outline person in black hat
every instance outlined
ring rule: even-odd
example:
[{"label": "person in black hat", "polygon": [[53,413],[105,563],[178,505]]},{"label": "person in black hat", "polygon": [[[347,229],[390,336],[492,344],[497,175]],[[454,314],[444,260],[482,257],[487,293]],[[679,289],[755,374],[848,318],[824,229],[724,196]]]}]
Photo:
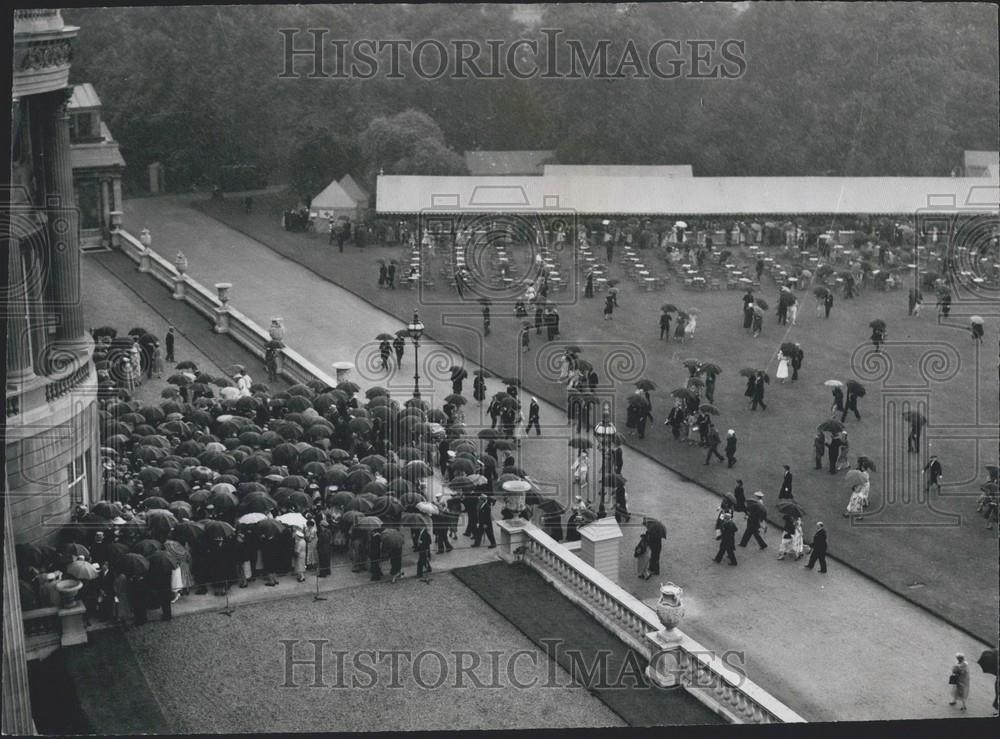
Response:
[{"label": "person in black hat", "polygon": [[753,494],[760,505],[758,506],[748,507],[748,515],[746,527],[740,542],[739,546],[746,547],[751,537],[755,539],[761,550],[766,549],[768,546],[761,536],[761,529],[765,525],[763,509],[763,503],[764,495],[760,490]]},{"label": "person in black hat", "polygon": [[488,548],[496,548],[496,543],[492,520],[492,507],[496,500],[482,492],[478,498],[476,506],[476,531],[472,547],[477,547],[481,545],[482,539],[485,534],[490,543]]}]

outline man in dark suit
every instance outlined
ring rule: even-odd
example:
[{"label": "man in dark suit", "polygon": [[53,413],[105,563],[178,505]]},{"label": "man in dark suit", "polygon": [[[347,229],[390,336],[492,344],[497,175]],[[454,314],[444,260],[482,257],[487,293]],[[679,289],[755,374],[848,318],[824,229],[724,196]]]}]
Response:
[{"label": "man in dark suit", "polygon": [[766,411],[767,407],[763,400],[764,396],[764,386],[765,382],[763,374],[757,374],[754,384],[751,397],[751,410],[755,410],[759,404],[761,408]]},{"label": "man in dark suit", "polygon": [[827,534],[823,522],[817,522],[816,526],[817,528],[811,545],[812,549],[808,562],[803,568],[811,570],[818,559],[820,566],[820,573],[827,573],[826,561],[827,547]]},{"label": "man in dark suit", "polygon": [[779,499],[789,499],[793,498],[792,485],[793,476],[788,465],[783,465],[784,471],[783,481],[778,496]]},{"label": "man in dark suit", "polygon": [[175,336],[173,327],[169,327],[165,339],[166,361],[171,362],[175,362],[175,357],[174,353],[175,347]]},{"label": "man in dark suit", "polygon": [[817,435],[814,439],[814,449],[815,465],[814,469],[821,470],[823,466],[823,457],[826,453],[826,447],[825,436],[822,431],[817,431]]},{"label": "man in dark suit", "polygon": [[941,488],[940,480],[942,477],[943,469],[941,464],[936,455],[931,455],[927,464],[923,469],[922,474],[927,474],[926,490],[929,492],[932,486],[936,486],[938,494],[940,494]]},{"label": "man in dark suit", "polygon": [[824,300],[823,304],[825,312],[825,318],[828,319],[832,308],[834,303],[834,300],[832,292],[828,292]]},{"label": "man in dark suit", "polygon": [[381,545],[381,530],[376,530],[371,533],[368,542],[368,551],[370,574],[370,580],[375,581],[381,580],[383,574],[381,568],[381,560],[382,556]]},{"label": "man in dark suit", "polygon": [[718,552],[714,560],[716,563],[720,563],[724,555],[728,557],[728,563],[732,566],[737,566],[737,561],[735,555],[735,537],[738,529],[737,524],[733,522],[731,513],[722,513],[720,527],[720,540]]},{"label": "man in dark suit", "polygon": [[736,459],[735,455],[737,446],[737,439],[735,430],[729,429],[727,433],[725,452],[727,460],[727,468],[734,466]]},{"label": "man in dark suit", "polygon": [[704,465],[709,465],[713,455],[721,462],[725,458],[718,452],[718,447],[721,441],[718,431],[713,425],[708,432],[706,440],[706,445],[708,449]]},{"label": "man in dark suit", "polygon": [[496,500],[483,493],[479,496],[476,510],[477,522],[476,533],[472,547],[477,547],[481,545],[482,539],[485,534],[490,543],[488,548],[496,548],[496,543],[492,521],[492,507]]},{"label": "man in dark suit", "polygon": [[540,407],[536,399],[533,396],[529,405],[528,422],[525,431],[525,435],[527,435],[533,426],[536,430],[536,435],[540,436],[540,424],[539,420],[540,414]]},{"label": "man in dark suit", "polygon": [[417,571],[416,576],[429,582],[429,578],[425,578],[425,571],[428,573],[432,571],[430,563],[430,550],[432,542],[432,538],[428,529],[425,525],[418,533],[416,543],[416,548],[418,555]]},{"label": "man in dark suit", "polygon": [[791,379],[794,381],[798,379],[798,372],[802,365],[804,353],[800,346],[797,343],[791,359],[791,364],[793,372]]},{"label": "man in dark suit", "polygon": [[612,456],[614,467],[615,474],[621,474],[623,467],[623,453],[620,445],[615,447]]},{"label": "man in dark suit", "polygon": [[835,475],[837,463],[842,445],[842,441],[839,434],[834,434],[828,446],[829,454],[828,458],[829,462],[829,473]]},{"label": "man in dark suit", "polygon": [[397,364],[397,368],[401,367],[405,348],[405,340],[400,336],[398,336],[393,340],[392,345],[396,356]]},{"label": "man in dark suit", "polygon": [[748,512],[747,524],[740,542],[739,546],[746,547],[751,537],[755,539],[761,550],[766,549],[768,546],[761,536],[760,531],[766,515],[766,510],[763,506],[763,493],[759,491],[754,493],[758,505],[751,505],[747,506]]},{"label": "man in dark suit", "polygon": [[670,324],[671,318],[669,312],[662,312],[659,320],[660,334],[660,341],[665,338],[669,342],[670,328]]},{"label": "man in dark suit", "polygon": [[858,411],[857,404],[858,394],[849,390],[848,390],[844,407],[841,418],[842,423],[846,422],[846,417],[849,412],[853,412],[857,420],[861,420],[861,417]]},{"label": "man in dark suit", "polygon": [[540,302],[536,307],[534,315],[534,323],[536,335],[541,335],[543,323],[545,322],[545,316],[544,309]]}]

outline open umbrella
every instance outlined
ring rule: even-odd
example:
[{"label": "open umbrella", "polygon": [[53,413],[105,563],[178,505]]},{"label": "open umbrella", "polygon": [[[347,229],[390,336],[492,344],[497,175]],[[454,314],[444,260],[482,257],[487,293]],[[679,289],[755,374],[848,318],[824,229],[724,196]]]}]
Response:
[{"label": "open umbrella", "polygon": [[699,370],[706,373],[716,375],[722,374],[723,370],[720,366],[714,363],[709,362],[705,362],[700,365]]},{"label": "open umbrella", "polygon": [[628,399],[627,404],[632,407],[645,408],[649,409],[649,404],[646,400],[644,396],[640,394],[631,394]]},{"label": "open umbrella", "polygon": [[458,405],[460,406],[465,404],[468,402],[464,396],[457,394],[450,394],[445,398],[445,402],[454,405]]},{"label": "open umbrella", "polygon": [[823,300],[829,293],[829,289],[824,286],[818,286],[813,290],[813,294],[818,298]]},{"label": "open umbrella", "polygon": [[517,387],[521,384],[519,378],[513,377],[506,377],[502,378],[502,382],[507,385]]},{"label": "open umbrella", "polygon": [[784,355],[788,357],[792,357],[797,353],[798,348],[794,342],[783,342],[780,346],[780,352]]},{"label": "open umbrella", "polygon": [[806,513],[805,509],[796,501],[792,499],[780,499],[776,504],[776,508],[781,515],[795,519],[805,517]]},{"label": "open umbrella", "polygon": [[856,469],[848,471],[845,476],[845,480],[849,486],[853,487],[859,485],[864,484],[868,477],[860,470]]},{"label": "open umbrella", "polygon": [[684,388],[677,388],[671,391],[671,395],[676,398],[682,398],[685,400],[692,400],[696,398],[696,395],[690,389]]},{"label": "open umbrella", "polygon": [[408,479],[419,479],[433,476],[433,472],[429,466],[424,462],[420,460],[412,460],[405,465],[404,470],[404,476]]},{"label": "open umbrella", "polygon": [[970,319],[970,323],[977,325],[983,325],[984,321],[982,317],[977,315],[973,315]]},{"label": "open umbrella", "polygon": [[886,329],[886,324],[884,320],[880,319],[876,319],[869,322],[869,327],[875,330],[884,332]]},{"label": "open umbrella", "polygon": [[699,410],[704,413],[711,415],[719,415],[720,413],[719,409],[715,405],[704,403],[699,406]]},{"label": "open umbrella", "polygon": [[486,370],[480,369],[473,371],[473,373],[476,376],[487,378],[492,377],[491,373]]},{"label": "open umbrella", "polygon": [[851,380],[846,383],[846,385],[848,392],[862,398],[866,394],[866,390],[864,386],[860,383],[856,381]]},{"label": "open umbrella", "polygon": [[393,341],[395,337],[391,334],[383,332],[376,335],[375,339],[379,341]]},{"label": "open umbrella", "polygon": [[902,417],[905,420],[916,426],[921,426],[925,424],[927,420],[924,415],[917,411],[911,410],[903,411]]},{"label": "open umbrella", "polygon": [[648,379],[643,378],[636,382],[635,385],[638,388],[645,391],[653,391],[657,388],[656,384],[652,381]]},{"label": "open umbrella", "polygon": [[825,421],[817,426],[817,430],[834,434],[840,434],[845,428],[844,424],[839,421],[830,418],[829,420]]},{"label": "open umbrella", "polygon": [[137,553],[125,553],[114,562],[114,569],[128,577],[141,577],[146,575],[149,570],[149,563],[145,557]]},{"label": "open umbrella", "polygon": [[468,376],[468,372],[461,366],[453,365],[450,369],[450,377],[453,382],[459,380],[464,379]]},{"label": "open umbrella", "polygon": [[988,649],[983,651],[977,661],[983,672],[989,674],[997,675],[998,671],[998,649]]},{"label": "open umbrella", "polygon": [[765,299],[761,298],[755,298],[755,304],[763,310],[769,310],[769,305]]},{"label": "open umbrella", "polygon": [[751,377],[756,375],[760,371],[754,368],[748,367],[744,367],[739,370],[739,375],[745,377]]},{"label": "open umbrella", "polygon": [[822,384],[827,387],[844,387],[844,383],[841,381],[833,379],[829,379]]},{"label": "open umbrella", "polygon": [[689,377],[687,381],[687,386],[701,388],[705,386],[705,381],[698,377]]},{"label": "open umbrella", "polygon": [[593,445],[592,441],[585,437],[574,437],[569,440],[568,444],[570,447],[583,450],[590,449]]},{"label": "open umbrella", "polygon": [[307,520],[301,513],[295,512],[288,512],[277,517],[276,520],[285,525],[305,529],[307,525]]}]

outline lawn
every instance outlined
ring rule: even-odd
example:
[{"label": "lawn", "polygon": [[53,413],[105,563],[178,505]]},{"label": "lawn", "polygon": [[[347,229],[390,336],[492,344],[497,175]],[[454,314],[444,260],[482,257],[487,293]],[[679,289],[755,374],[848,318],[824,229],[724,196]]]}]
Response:
[{"label": "lawn", "polygon": [[[532,335],[529,353],[520,352],[517,321],[510,306],[493,305],[491,335],[483,338],[479,304],[469,297],[463,302],[440,280],[435,292],[377,289],[377,258],[398,258],[400,247],[346,247],[342,255],[322,237],[288,233],[280,228],[280,209],[289,205],[287,198],[273,195],[255,197],[254,213],[248,216],[237,202],[198,201],[195,206],[405,321],[417,307],[429,335],[500,375],[518,374],[531,392],[564,406],[564,388],[555,379],[555,360],[560,347],[577,343],[600,376],[599,395],[614,403],[616,424],[624,431],[624,402],[641,376],[653,380],[654,425],[643,440],[629,436],[628,445],[711,489],[725,493],[741,477],[748,492],[763,490],[773,507],[782,479],[782,463],[793,467],[795,496],[806,507],[808,532],[818,519],[828,524],[831,554],[986,641],[995,641],[997,613],[997,537],[974,511],[979,487],[986,479],[985,465],[996,460],[997,401],[994,361],[970,340],[967,313],[958,302],[950,319],[940,321],[928,303],[921,318],[907,317],[906,288],[891,292],[866,292],[851,301],[838,297],[829,321],[815,315],[812,294],[801,292],[798,326],[778,326],[773,318],[778,286],[765,275],[761,293],[771,304],[761,337],[753,339],[742,330],[740,291],[691,292],[671,283],[664,292],[639,292],[614,263],[609,276],[623,280],[614,321],[602,321],[602,298],[584,299],[573,290],[555,294],[561,315],[561,337],[551,345]],[[850,493],[842,475],[813,470],[812,443],[816,425],[829,416],[830,394],[824,379],[859,380],[869,389],[859,406],[863,420],[847,419],[852,460],[862,453],[876,461],[869,514],[860,522],[841,517]],[[693,357],[723,366],[715,394],[720,432],[733,427],[739,436],[738,463],[732,471],[715,462],[704,467],[704,450],[674,442],[663,422],[670,404],[669,390],[683,384],[687,375],[681,361]],[[667,302],[699,308],[697,337],[683,345],[658,340],[659,305]],[[783,341],[799,341],[806,355],[799,381],[782,385],[773,379],[777,349]],[[773,377],[766,394],[767,411],[748,411],[740,367],[766,367]],[[906,404],[922,403],[929,420],[920,454],[906,454],[906,428],[900,416]],[[924,496],[919,471],[930,452],[939,456],[945,469],[943,491]],[[888,342],[878,356],[872,352],[867,322],[880,317],[888,323]],[[996,341],[995,319],[987,323],[987,341]],[[665,266],[650,256],[660,273]],[[989,313],[980,305],[970,312]]]}]

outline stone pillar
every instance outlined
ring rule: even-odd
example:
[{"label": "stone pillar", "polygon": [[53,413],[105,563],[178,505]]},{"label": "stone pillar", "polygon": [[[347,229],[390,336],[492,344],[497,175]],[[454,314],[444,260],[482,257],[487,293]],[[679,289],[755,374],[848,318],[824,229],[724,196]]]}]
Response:
[{"label": "stone pillar", "polygon": [[[2,599],[3,605],[2,680],[2,722],[1,726],[3,735],[34,735],[35,731],[31,710],[24,631],[16,565],[15,546],[10,505],[3,505],[4,522],[3,587]],[[5,484],[5,495],[10,494]]]},{"label": "stone pillar", "polygon": [[74,199],[68,114],[66,108],[68,90],[62,90],[52,94],[48,117],[44,122],[44,148],[48,185],[46,211],[49,217],[49,272],[50,276],[49,307],[57,316],[56,341],[75,342],[84,337],[85,330],[82,315],[80,281],[79,217]]},{"label": "stone pillar", "polygon": [[581,559],[614,582],[618,582],[619,545],[622,538],[621,530],[613,517],[604,517],[579,529],[581,544],[579,555]]},{"label": "stone pillar", "polygon": [[354,368],[353,362],[341,361],[333,363],[333,367],[335,370],[337,383],[338,383],[350,380],[350,373]]},{"label": "stone pillar", "polygon": [[9,388],[16,389],[32,376],[32,366],[31,347],[29,339],[28,306],[28,294],[23,278],[23,270],[20,245],[16,238],[11,238],[8,249],[8,276],[6,308],[7,334],[6,360],[7,368],[7,384]]},{"label": "stone pillar", "polygon": [[501,559],[510,564],[521,560],[523,555],[519,550],[527,543],[526,523],[523,519],[515,518],[507,520],[501,520],[496,523],[500,533],[499,550]]},{"label": "stone pillar", "polygon": [[229,319],[230,319],[228,306],[229,298],[229,294],[232,287],[232,283],[215,283],[214,287],[216,288],[218,298],[220,302],[220,307],[214,309],[215,315],[215,322],[214,331],[221,334],[228,333],[229,329]]},{"label": "stone pillar", "polygon": [[28,328],[30,340],[31,363],[36,375],[44,375],[49,338],[48,333],[48,319],[44,312],[44,301],[43,286],[45,282],[44,272],[45,267],[39,251],[43,246],[29,243],[28,248],[20,252],[26,278],[23,283],[26,301]]},{"label": "stone pillar", "polygon": [[106,178],[101,179],[101,220],[102,236],[106,236],[110,232],[111,225],[110,212],[114,209],[111,202],[111,193],[109,180]]},{"label": "stone pillar", "polygon": [[123,211],[123,204],[121,180],[120,176],[115,176],[112,180],[112,189],[113,193],[112,210]]}]

